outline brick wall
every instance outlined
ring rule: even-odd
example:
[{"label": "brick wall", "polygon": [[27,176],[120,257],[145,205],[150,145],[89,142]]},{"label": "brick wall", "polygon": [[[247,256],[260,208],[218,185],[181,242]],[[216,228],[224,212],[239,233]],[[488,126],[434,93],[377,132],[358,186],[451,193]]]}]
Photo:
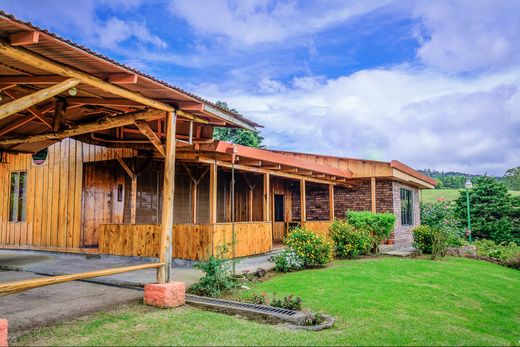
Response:
[{"label": "brick wall", "polygon": [[[345,214],[348,210],[359,211],[371,211],[371,185],[370,180],[366,180],[361,183],[350,188],[336,186],[334,194],[335,204],[335,210],[334,212],[335,218],[344,218]],[[376,181],[376,212],[393,212],[393,204],[392,181]]]},{"label": "brick wall", "polygon": [[[392,190],[393,192],[393,210],[396,217],[396,223],[392,237],[396,246],[401,247],[408,246],[413,243],[413,236],[411,230],[420,224],[420,205],[419,190],[416,188],[408,186],[398,182],[393,182]],[[413,225],[401,225],[401,210],[400,189],[402,188],[408,189],[412,191],[413,207]]]},{"label": "brick wall", "polygon": [[[312,221],[329,220],[329,189],[328,185],[312,183],[313,182],[306,182],[306,205],[307,221]],[[292,220],[301,220],[300,207],[300,199],[299,184],[291,185],[292,201]]]}]

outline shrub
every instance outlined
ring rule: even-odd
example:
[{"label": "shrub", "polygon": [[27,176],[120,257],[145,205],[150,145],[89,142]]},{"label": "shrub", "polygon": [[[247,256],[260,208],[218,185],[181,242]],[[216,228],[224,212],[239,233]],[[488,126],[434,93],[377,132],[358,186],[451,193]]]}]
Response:
[{"label": "shrub", "polygon": [[445,257],[448,246],[450,234],[444,229],[432,229],[431,237],[432,243],[431,259],[434,260],[439,256]]},{"label": "shrub", "polygon": [[432,254],[433,236],[433,230],[430,226],[422,225],[417,227],[412,230],[414,241],[414,247],[419,250],[423,253],[428,254]]},{"label": "shrub", "polygon": [[508,259],[505,263],[506,266],[517,270],[520,270],[520,254],[519,254]]},{"label": "shrub", "polygon": [[297,227],[292,229],[292,230],[284,240],[285,245],[296,254],[297,257],[302,260],[305,267],[309,267],[313,266],[326,264],[332,261],[334,254],[333,245],[331,240],[300,227]]},{"label": "shrub", "polygon": [[189,292],[193,294],[212,297],[217,297],[223,292],[237,287],[237,281],[230,278],[231,272],[231,262],[233,261],[223,259],[221,256],[215,257],[211,256],[208,261],[195,264],[194,267],[202,270],[206,274],[199,281],[190,287]]},{"label": "shrub", "polygon": [[302,301],[301,297],[295,297],[292,295],[290,295],[283,298],[284,299],[273,298],[272,302],[270,304],[271,306],[276,307],[292,310],[298,311],[301,310],[302,302]]},{"label": "shrub", "polygon": [[359,211],[348,211],[346,214],[347,221],[357,229],[365,229],[370,231],[374,237],[375,245],[377,245],[389,237],[394,227],[395,221],[395,215],[392,213],[374,213],[367,211],[357,212]]},{"label": "shrub", "polygon": [[274,270],[277,272],[288,272],[298,270],[304,268],[304,261],[299,257],[296,254],[292,249],[285,249],[280,253],[270,258],[270,261],[275,264]]},{"label": "shrub", "polygon": [[369,253],[374,243],[374,239],[370,231],[367,228],[357,229],[346,221],[344,220],[335,220],[329,229],[331,238],[333,240],[335,248],[335,252],[337,256],[345,258],[356,258],[360,255]]},{"label": "shrub", "polygon": [[516,257],[520,257],[520,246],[513,242],[497,244],[491,240],[481,239],[474,242],[474,244],[477,248],[477,255],[482,256],[488,257],[505,261],[512,259]]},{"label": "shrub", "polygon": [[258,294],[254,293],[252,298],[251,301],[255,304],[262,305],[266,305],[268,302],[267,294],[264,292],[260,294]]}]

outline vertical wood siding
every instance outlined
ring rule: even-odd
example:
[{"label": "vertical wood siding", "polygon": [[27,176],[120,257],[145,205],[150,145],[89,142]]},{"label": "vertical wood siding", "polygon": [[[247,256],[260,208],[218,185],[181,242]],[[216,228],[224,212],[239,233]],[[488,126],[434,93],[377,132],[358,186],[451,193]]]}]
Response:
[{"label": "vertical wood siding", "polygon": [[[40,165],[33,164],[31,154],[4,154],[4,159],[0,166],[0,245],[13,246],[28,246],[26,248],[41,248],[73,250],[81,248],[81,215],[83,172],[83,162],[114,159],[116,155],[127,157],[135,154],[134,150],[124,149],[112,149],[86,144],[70,139],[66,139],[49,147],[46,161]],[[22,171],[27,171],[26,221],[21,222],[9,222],[10,178],[11,172]]]}]

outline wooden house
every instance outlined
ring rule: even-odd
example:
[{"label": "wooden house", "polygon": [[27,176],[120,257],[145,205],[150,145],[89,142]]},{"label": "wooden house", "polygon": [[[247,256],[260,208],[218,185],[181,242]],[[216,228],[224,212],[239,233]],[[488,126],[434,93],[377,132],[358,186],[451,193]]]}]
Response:
[{"label": "wooden house", "polygon": [[[318,233],[326,233],[333,217],[342,217],[348,209],[396,212],[399,223],[391,241],[403,244],[409,242],[410,226],[418,224],[418,189],[432,188],[435,181],[398,162],[380,162],[250,148],[211,139],[214,127],[235,127],[254,129],[258,124],[177,87],[170,85],[4,13],[0,15],[0,247],[68,252],[84,252],[130,256],[159,256],[161,263],[168,265],[172,257],[199,260],[216,253],[219,247],[236,239],[234,250],[236,257],[268,252],[282,240],[290,225],[301,224]],[[169,278],[168,266],[163,266],[162,280]]]}]

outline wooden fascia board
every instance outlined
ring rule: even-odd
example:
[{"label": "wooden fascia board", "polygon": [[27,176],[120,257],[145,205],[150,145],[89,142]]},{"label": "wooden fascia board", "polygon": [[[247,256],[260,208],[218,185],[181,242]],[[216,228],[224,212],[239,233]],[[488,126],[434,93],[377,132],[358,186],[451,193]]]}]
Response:
[{"label": "wooden fascia board", "polygon": [[204,107],[203,111],[208,113],[231,124],[237,125],[243,128],[248,130],[255,131],[256,129],[252,126],[245,122],[239,119],[233,117],[214,107],[205,103],[204,102]]},{"label": "wooden fascia board", "polygon": [[422,189],[431,189],[435,188],[435,185],[430,184],[407,173],[401,171],[394,168],[393,171],[393,179],[396,179],[404,183],[421,188]]},{"label": "wooden fascia board", "polygon": [[400,162],[396,160],[392,160],[390,163],[391,167],[409,175],[412,176],[418,180],[422,181],[428,185],[434,186],[438,183],[435,179],[425,175]]}]

